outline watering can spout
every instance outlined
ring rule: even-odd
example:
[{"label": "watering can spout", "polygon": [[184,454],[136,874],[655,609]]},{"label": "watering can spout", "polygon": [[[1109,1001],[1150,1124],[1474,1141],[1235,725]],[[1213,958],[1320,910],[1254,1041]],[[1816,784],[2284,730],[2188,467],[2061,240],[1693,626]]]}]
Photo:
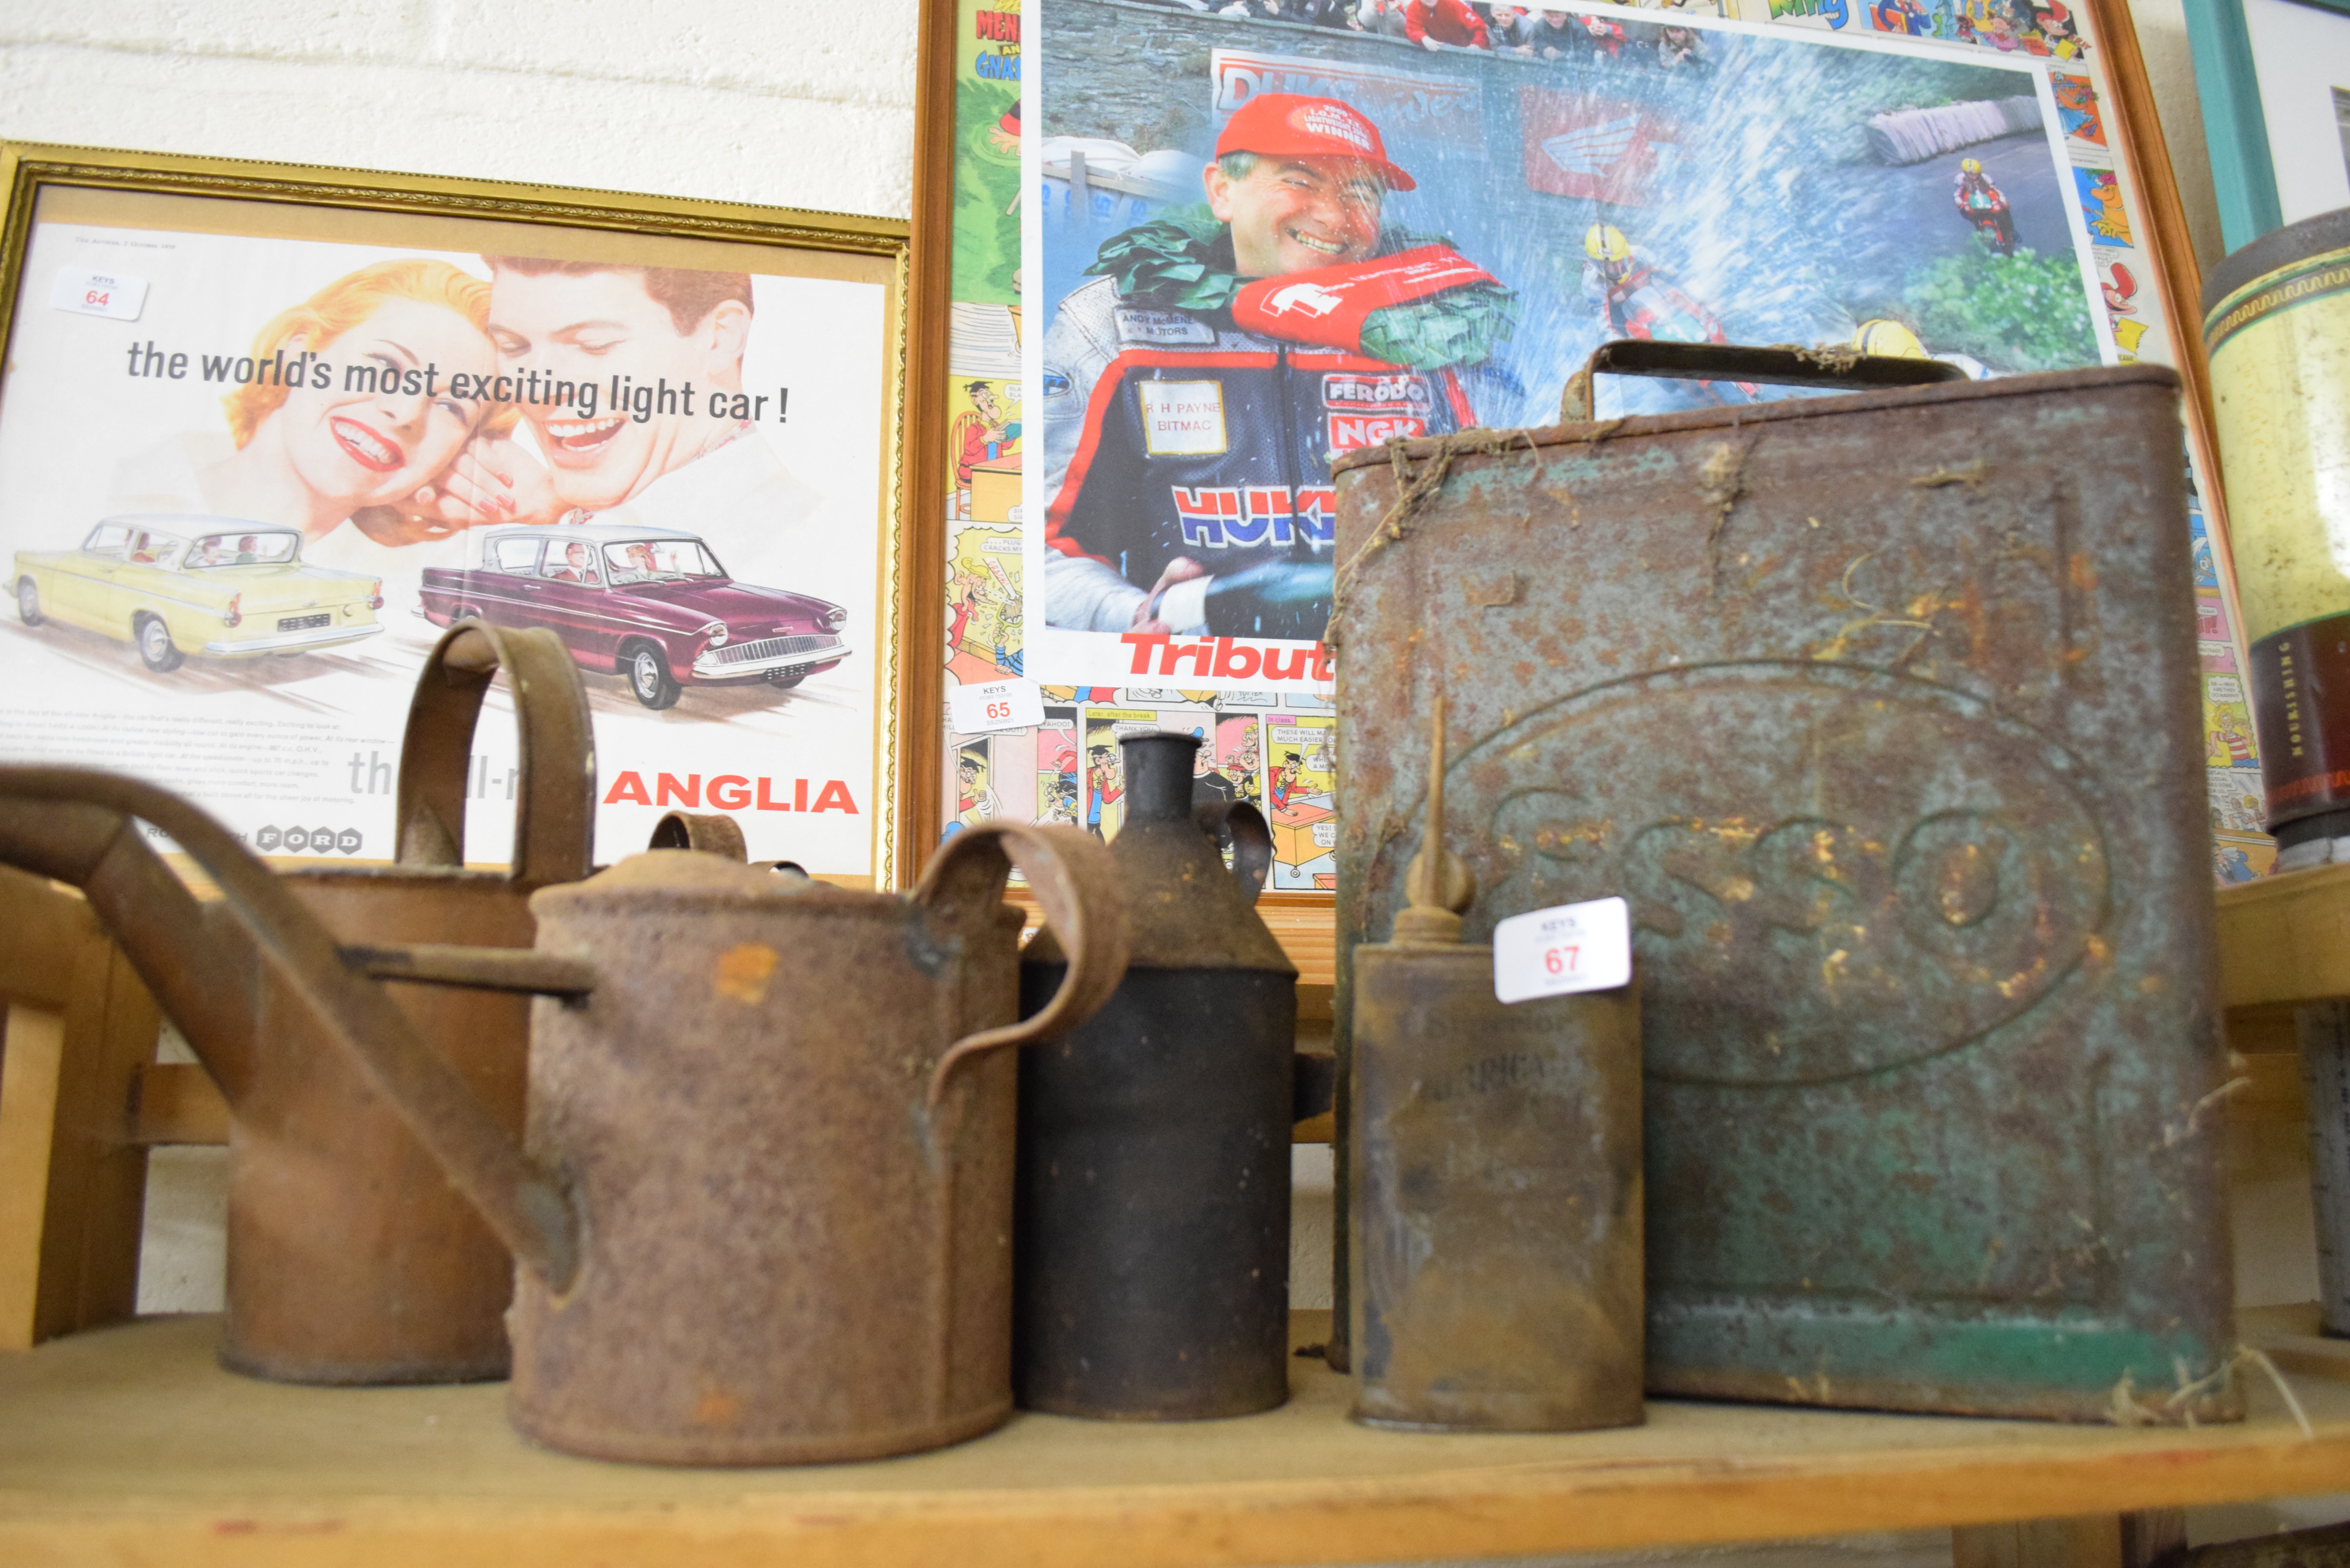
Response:
[{"label": "watering can spout", "polygon": [[87,796],[62,792],[45,799],[40,790],[77,777],[128,785],[130,781],[69,770],[0,768],[0,861],[79,888],[232,1106],[242,1100],[251,1083],[257,953],[246,931],[234,920],[213,919],[147,845],[131,815]]},{"label": "watering can spout", "polygon": [[[390,1100],[504,1243],[559,1295],[577,1273],[578,1220],[561,1184],[529,1158],[454,1070],[426,1046],[370,973],[400,971],[388,953],[344,951],[271,871],[213,817],[176,795],[130,778],[83,769],[0,766],[0,860],[80,887],[234,1106],[249,1087],[258,966],[265,962]],[[493,949],[419,952],[411,968],[446,971],[459,983],[575,995],[594,983],[575,963],[552,975],[543,955]],[[145,841],[141,820],[172,838],[223,890],[223,907],[201,907]]]}]

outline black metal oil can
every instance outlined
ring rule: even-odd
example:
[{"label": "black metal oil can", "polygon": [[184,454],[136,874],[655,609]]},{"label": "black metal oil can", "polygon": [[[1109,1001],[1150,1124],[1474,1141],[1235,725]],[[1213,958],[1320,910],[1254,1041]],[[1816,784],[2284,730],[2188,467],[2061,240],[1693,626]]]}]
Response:
[{"label": "black metal oil can", "polygon": [[[1240,1415],[1277,1406],[1286,1398],[1291,1129],[1295,1084],[1296,971],[1252,906],[1271,862],[1272,838],[1262,815],[1247,803],[1192,804],[1194,736],[1159,733],[1124,741],[1128,814],[1110,850],[1126,879],[1133,949],[1125,980],[1106,1005],[1076,1032],[1024,1049],[1020,1073],[1014,1236],[1014,1391],[1022,1407],[1064,1415],[1124,1419],[1190,1419]],[[1023,954],[1022,994],[1040,1005],[1057,988],[1065,961],[1049,927]],[[1237,848],[1229,870],[1215,840],[1228,830]]]}]

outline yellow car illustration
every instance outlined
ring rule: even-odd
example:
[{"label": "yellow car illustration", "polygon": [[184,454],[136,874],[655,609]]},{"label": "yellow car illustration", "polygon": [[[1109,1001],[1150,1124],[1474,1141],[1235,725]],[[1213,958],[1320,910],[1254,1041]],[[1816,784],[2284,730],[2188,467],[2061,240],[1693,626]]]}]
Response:
[{"label": "yellow car illustration", "polygon": [[18,613],[27,626],[53,620],[132,642],[151,670],[175,670],[188,653],[233,658],[305,651],[358,640],[381,631],[375,613],[382,605],[380,579],[301,563],[302,535],[292,529],[214,516],[117,516],[99,522],[77,550],[16,555],[14,578]]}]

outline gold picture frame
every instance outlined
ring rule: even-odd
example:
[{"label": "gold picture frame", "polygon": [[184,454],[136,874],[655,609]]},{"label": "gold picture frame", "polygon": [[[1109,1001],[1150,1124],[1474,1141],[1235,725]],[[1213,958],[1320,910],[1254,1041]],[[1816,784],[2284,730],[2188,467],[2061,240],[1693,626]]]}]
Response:
[{"label": "gold picture frame", "polygon": [[[935,638],[940,525],[909,503],[909,482],[927,454],[916,438],[929,389],[919,384],[921,356],[914,349],[918,282],[910,225],[902,220],[670,197],[444,177],[29,143],[0,143],[0,183],[6,191],[5,219],[0,219],[0,338],[8,344],[8,381],[50,375],[59,322],[80,333],[86,317],[104,317],[104,304],[82,315],[51,298],[60,316],[43,307],[42,291],[59,280],[28,275],[37,267],[64,273],[36,241],[44,224],[78,225],[77,234],[113,226],[190,238],[123,253],[134,272],[140,254],[160,256],[190,280],[211,279],[207,295],[192,280],[166,299],[178,314],[142,306],[152,333],[116,313],[84,333],[93,355],[102,340],[121,361],[120,337],[157,346],[165,321],[182,336],[200,317],[210,323],[203,343],[184,345],[187,356],[242,356],[261,311],[245,299],[243,272],[277,267],[288,277],[317,275],[327,256],[362,261],[368,253],[414,250],[451,258],[457,273],[493,271],[486,258],[537,258],[516,275],[633,273],[650,295],[654,276],[738,277],[766,304],[761,315],[743,298],[733,337],[736,382],[745,363],[791,366],[787,381],[776,383],[773,410],[764,394],[754,406],[740,384],[723,401],[713,394],[699,412],[719,417],[698,427],[666,404],[650,415],[597,403],[587,378],[560,383],[579,403],[556,405],[567,417],[585,408],[609,425],[576,437],[546,438],[531,421],[553,416],[523,405],[524,361],[512,358],[514,337],[497,339],[490,364],[513,369],[494,383],[515,396],[474,413],[476,441],[503,417],[508,427],[529,423],[537,439],[515,438],[549,471],[515,484],[500,497],[516,521],[588,521],[605,513],[674,528],[691,497],[673,483],[666,498],[647,496],[655,483],[687,473],[716,484],[692,464],[730,445],[730,469],[748,469],[739,452],[759,448],[758,461],[785,473],[768,488],[710,513],[736,524],[733,537],[778,560],[790,525],[817,580],[837,580],[868,595],[869,618],[861,628],[850,616],[838,639],[847,649],[832,666],[764,669],[781,655],[757,655],[764,691],[715,664],[716,641],[694,658],[691,670],[715,670],[718,679],[707,686],[677,680],[686,657],[670,644],[668,686],[649,671],[644,685],[666,705],[639,691],[636,701],[664,726],[650,730],[600,682],[590,654],[583,654],[604,749],[598,799],[633,810],[660,779],[660,795],[642,804],[734,811],[775,840],[751,846],[754,857],[791,857],[837,881],[887,888],[910,884],[935,829],[936,799],[928,781],[936,769],[941,670],[934,656],[909,654]],[[575,480],[576,487],[601,485],[620,499],[550,515],[568,497],[552,483],[567,479],[543,453],[554,444],[596,441],[618,454],[625,435],[661,450],[644,462],[637,489],[620,493],[614,479]],[[64,534],[81,538],[72,517],[30,522],[25,511],[41,503],[22,483],[47,460],[8,441],[12,410],[0,392],[0,558],[32,541],[56,547]],[[79,358],[72,360],[88,421],[118,420],[128,428],[147,416],[125,408],[162,395],[140,379],[135,353],[125,380],[119,362],[112,391],[102,389]],[[433,506],[468,511],[457,499],[458,460],[451,459],[437,493],[430,483],[391,504],[353,512],[351,524]],[[427,514],[403,533],[371,532],[364,543],[416,539],[452,547],[483,524]],[[679,341],[706,348],[725,302],[710,307],[694,337],[687,318],[702,306],[669,302]],[[351,788],[365,805],[364,786],[380,784],[381,753],[361,747],[350,767]],[[861,659],[867,669],[786,699],[771,689],[853,670]],[[797,514],[773,501],[787,480],[817,498]],[[606,822],[605,859],[629,847],[635,816],[626,815],[627,832]],[[861,542],[868,487],[871,496],[871,580],[861,588]],[[785,775],[804,763],[798,811],[835,810],[837,817],[791,816],[794,785]],[[192,664],[209,670],[263,670],[274,661],[205,660],[190,654]],[[391,736],[408,697],[397,682],[383,680],[381,701],[392,709]],[[353,855],[345,832],[335,857],[385,858],[388,835]],[[112,684],[123,674],[94,645],[78,649]],[[616,371],[609,383],[613,400],[645,397],[647,389]],[[172,389],[176,410],[196,409],[194,378]],[[861,722],[870,751],[857,763],[845,735]],[[18,421],[31,421],[48,400],[26,398],[13,413]],[[71,744],[41,754],[105,765],[102,756],[78,756]],[[332,486],[313,486],[311,504],[331,509],[350,497],[319,495]],[[776,713],[808,712],[804,740]],[[616,566],[604,568],[602,587],[617,591],[625,575]],[[826,600],[827,595],[784,582],[763,586]],[[250,265],[222,260],[223,245],[244,247]],[[308,270],[279,263],[279,251],[309,257]],[[0,659],[19,658],[21,647],[0,640]],[[499,329],[495,321],[471,324],[485,338]],[[78,452],[108,455],[115,449],[97,441]],[[661,379],[661,397],[693,385],[681,375],[681,389]],[[820,846],[811,854],[796,853],[798,836]],[[794,403],[788,380],[802,382],[806,395]],[[628,691],[633,679],[624,662],[614,666]],[[635,435],[630,426],[659,426],[660,435]],[[623,773],[639,780],[632,788],[612,784]],[[858,603],[856,594],[834,594],[833,604]],[[276,846],[296,854],[289,829]],[[862,836],[863,859],[844,847]],[[601,793],[609,786],[625,789],[618,803]],[[200,436],[218,448],[219,431],[200,431]],[[431,619],[420,587],[416,613]],[[388,604],[384,622],[406,621]],[[21,741],[11,752],[23,757],[35,750]],[[421,442],[409,457],[442,448]],[[694,724],[696,716],[723,721],[706,727]],[[200,294],[210,317],[188,301]],[[373,647],[390,648],[398,639],[378,638]],[[217,676],[207,690],[234,684]],[[725,389],[723,376],[704,394]],[[608,342],[587,350],[614,353]],[[515,499],[528,488],[531,507]],[[683,407],[696,412],[690,390]],[[552,336],[540,345],[555,353]]]}]

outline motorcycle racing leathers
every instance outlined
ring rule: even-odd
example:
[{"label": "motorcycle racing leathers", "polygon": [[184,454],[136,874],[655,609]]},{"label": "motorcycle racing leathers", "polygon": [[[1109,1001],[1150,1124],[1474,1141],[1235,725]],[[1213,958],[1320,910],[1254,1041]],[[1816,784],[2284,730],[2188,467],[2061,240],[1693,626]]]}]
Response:
[{"label": "motorcycle racing leathers", "polygon": [[2003,194],[1985,175],[1962,172],[1955,179],[1953,203],[1963,217],[1978,230],[1986,231],[1994,253],[2003,255],[2012,254],[2016,244],[2015,222]]},{"label": "motorcycle racing leathers", "polygon": [[[1124,632],[1160,574],[1180,556],[1199,564],[1214,580],[1170,588],[1155,611],[1174,631],[1317,639],[1326,607],[1336,520],[1328,455],[1412,436],[1449,433],[1475,423],[1468,398],[1452,370],[1411,370],[1355,352],[1281,339],[1222,325],[1192,311],[1122,303],[1111,276],[1083,284],[1063,300],[1044,341],[1043,493],[1046,497],[1045,585],[1047,624],[1075,629]],[[1214,611],[1218,603],[1249,607],[1244,618]],[[1318,582],[1315,593],[1283,585]]]}]

